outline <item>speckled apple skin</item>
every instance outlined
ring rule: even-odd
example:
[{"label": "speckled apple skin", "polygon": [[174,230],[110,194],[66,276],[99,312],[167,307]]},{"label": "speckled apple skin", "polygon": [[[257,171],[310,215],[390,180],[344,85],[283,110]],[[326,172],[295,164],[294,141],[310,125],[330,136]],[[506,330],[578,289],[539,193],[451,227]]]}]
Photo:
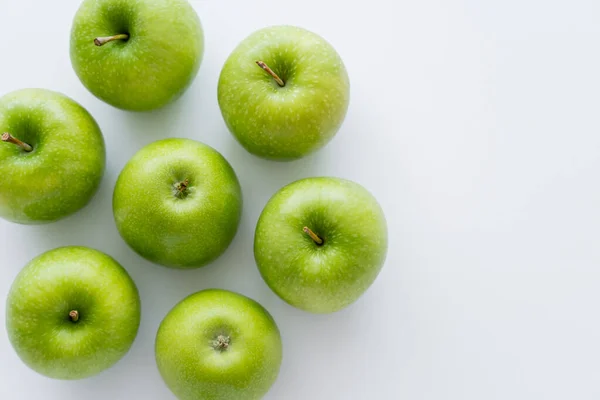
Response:
[{"label": "speckled apple skin", "polygon": [[[209,146],[190,139],[164,139],[150,144],[140,150],[127,164],[118,178],[113,195],[113,210],[117,227],[122,237],[138,254],[155,263],[174,268],[195,268],[203,266],[220,256],[227,248],[237,232],[242,210],[242,196],[240,184],[232,167],[222,155]],[[188,179],[187,195],[184,199],[177,196],[175,185]]]},{"label": "speckled apple skin", "polygon": [[7,94],[0,99],[0,133],[8,132],[18,139],[32,146],[34,150],[27,152],[12,143],[0,142],[0,167],[2,174],[0,181],[0,217],[13,222],[24,224],[41,224],[55,221],[72,214],[84,207],[96,193],[104,173],[105,165],[105,146],[103,137],[99,127],[91,115],[81,106],[71,99],[59,93],[42,89],[24,89]]},{"label": "speckled apple skin", "polygon": [[[385,261],[387,250],[387,227],[383,211],[374,197],[361,185],[344,179],[325,177],[301,179],[284,187],[269,200],[260,217],[255,232],[254,251],[256,263],[263,278],[270,288],[287,303],[303,310],[315,313],[326,313],[338,311],[357,300],[371,285],[379,273]],[[325,241],[320,247],[302,229],[307,226]]]},{"label": "speckled apple skin", "polygon": [[[203,30],[197,14],[187,0],[84,0],[74,18],[71,32],[70,51],[72,66],[85,87],[98,98],[118,108],[135,111],[145,111],[159,108],[173,101],[182,95],[196,76],[202,60],[204,48]],[[120,33],[128,34],[130,39],[110,42],[99,47],[94,44],[94,38],[116,35]]]},{"label": "speckled apple skin", "polygon": [[[300,158],[321,148],[335,136],[345,117],[349,102],[349,78],[342,60],[333,47],[320,36],[304,29],[292,26],[274,26],[257,31],[241,42],[228,58],[221,72],[218,87],[218,99],[223,117],[229,129],[242,146],[255,155],[272,160],[286,161]],[[285,83],[285,87],[280,87],[273,78],[257,65],[255,61],[264,61]]]},{"label": "speckled apple skin", "polygon": [[[141,306],[137,288],[125,269],[109,256],[99,251],[83,247],[65,247],[52,250],[37,257],[24,267],[13,283],[6,302],[6,328],[10,342],[23,362],[36,372],[52,378],[74,380],[92,376],[112,366],[128,352],[137,334],[140,321]],[[71,310],[78,310],[79,320],[75,323],[68,318]]]},{"label": "speckled apple skin", "polygon": [[[157,365],[163,379],[172,392],[181,400],[257,400],[263,398],[277,378],[282,360],[282,344],[278,327],[269,312],[255,301],[239,294],[225,290],[209,289],[192,294],[183,300],[170,311],[161,324],[157,334],[155,348]],[[229,346],[222,351],[214,348],[211,343],[221,334],[230,339]]]}]

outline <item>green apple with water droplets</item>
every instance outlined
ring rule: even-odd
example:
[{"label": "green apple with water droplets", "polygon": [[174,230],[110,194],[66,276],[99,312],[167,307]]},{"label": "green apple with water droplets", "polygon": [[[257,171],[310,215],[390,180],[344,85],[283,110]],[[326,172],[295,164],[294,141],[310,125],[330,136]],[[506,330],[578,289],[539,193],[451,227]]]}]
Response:
[{"label": "green apple with water droplets", "polygon": [[341,126],[346,114],[349,102],[349,78],[341,57],[331,45],[319,35],[298,27],[290,26],[274,26],[257,31],[241,42],[228,58],[221,72],[218,87],[218,100],[223,117],[228,128],[243,147],[251,153],[264,158],[283,161],[298,159],[321,148],[333,138]]},{"label": "green apple with water droplets", "polygon": [[287,303],[303,310],[316,313],[326,313],[338,311],[354,302],[367,290],[377,277],[385,261],[387,250],[387,227],[384,213],[375,198],[361,185],[344,179],[328,177],[318,177],[299,180],[284,187],[270,199],[262,212],[255,231],[254,246],[255,259],[261,275],[270,288]]}]

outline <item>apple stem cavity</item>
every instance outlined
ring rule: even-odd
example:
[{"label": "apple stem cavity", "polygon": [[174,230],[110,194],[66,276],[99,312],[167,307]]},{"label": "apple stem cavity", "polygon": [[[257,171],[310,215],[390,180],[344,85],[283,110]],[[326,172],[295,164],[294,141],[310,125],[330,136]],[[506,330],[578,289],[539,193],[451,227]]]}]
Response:
[{"label": "apple stem cavity", "polygon": [[79,319],[79,312],[77,310],[73,310],[69,312],[69,317],[72,322],[77,322]]},{"label": "apple stem cavity", "polygon": [[20,147],[25,151],[30,153],[33,149],[29,144],[25,143],[18,139],[12,136],[10,133],[7,132],[2,135],[1,139],[3,142],[12,143]]},{"label": "apple stem cavity", "polygon": [[304,234],[305,233],[319,246],[323,244],[323,239],[322,239],[309,228],[305,226],[303,229]]},{"label": "apple stem cavity", "polygon": [[276,82],[280,87],[284,87],[285,86],[285,82],[265,63],[262,61],[256,61],[256,64],[270,75]]},{"label": "apple stem cavity", "polygon": [[94,44],[97,46],[101,46],[109,42],[117,40],[128,40],[130,35],[126,34],[118,34],[116,35],[104,37],[98,37],[94,39]]},{"label": "apple stem cavity", "polygon": [[184,198],[187,194],[188,184],[189,186],[189,181],[190,180],[186,179],[185,180],[176,184],[175,186],[176,194],[175,192],[176,197],[180,198]]},{"label": "apple stem cavity", "polygon": [[212,345],[215,350],[219,350],[222,351],[226,350],[229,346],[230,340],[230,336],[218,335],[218,337],[213,341]]}]

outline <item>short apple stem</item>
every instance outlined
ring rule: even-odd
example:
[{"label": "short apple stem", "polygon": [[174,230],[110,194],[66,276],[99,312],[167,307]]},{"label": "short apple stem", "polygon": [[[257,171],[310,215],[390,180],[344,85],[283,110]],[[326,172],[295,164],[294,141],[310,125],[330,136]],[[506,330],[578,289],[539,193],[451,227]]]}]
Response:
[{"label": "short apple stem", "polygon": [[267,65],[262,61],[256,61],[256,64],[270,75],[277,83],[280,87],[284,87],[285,86],[285,82]]},{"label": "short apple stem", "polygon": [[25,151],[30,153],[33,149],[29,144],[25,143],[18,139],[14,137],[9,133],[5,132],[1,137],[1,140],[4,142],[11,143],[16,145],[20,147]]},{"label": "short apple stem", "polygon": [[183,198],[187,194],[188,184],[189,186],[189,181],[190,180],[186,179],[184,181],[180,182],[175,185],[176,195],[176,197]]},{"label": "short apple stem", "polygon": [[309,228],[305,226],[303,229],[304,233],[306,233],[317,245],[321,245],[323,244],[323,240]]},{"label": "short apple stem", "polygon": [[79,314],[77,310],[73,310],[69,312],[69,317],[71,321],[76,322],[79,320]]},{"label": "short apple stem", "polygon": [[109,42],[117,40],[128,40],[130,35],[126,34],[118,34],[116,35],[104,37],[98,37],[94,39],[94,44],[97,46],[101,46]]},{"label": "short apple stem", "polygon": [[230,337],[228,336],[220,335],[213,341],[212,345],[215,350],[218,350],[222,351],[226,350],[229,346],[230,342]]}]

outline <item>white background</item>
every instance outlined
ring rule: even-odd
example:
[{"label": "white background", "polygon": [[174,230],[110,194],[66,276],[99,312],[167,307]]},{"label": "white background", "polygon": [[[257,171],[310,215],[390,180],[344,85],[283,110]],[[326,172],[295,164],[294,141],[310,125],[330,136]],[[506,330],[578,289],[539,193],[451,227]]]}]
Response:
[{"label": "white background", "polygon": [[[251,1],[193,0],[207,34],[205,56],[199,75],[185,96],[171,106],[150,114],[127,113],[112,108],[89,95],[72,71],[68,54],[70,25],[79,1],[1,0],[0,5],[0,94],[24,87],[45,87],[63,92],[83,104],[98,121],[106,137],[108,156],[106,176],[93,203],[76,215],[47,226],[20,226],[0,221],[0,313],[4,313],[5,296],[19,269],[39,253],[64,245],[90,245],[115,257],[131,273],[141,292],[143,311],[140,333],[129,354],[113,368],[88,380],[69,382],[49,380],[27,369],[14,354],[3,328],[0,334],[0,398],[29,400],[172,399],[154,365],[153,342],[158,325],[170,308],[184,296],[204,288],[220,287],[241,292],[261,302],[273,314],[282,331],[285,355],[280,375],[267,399],[545,400],[600,399],[600,181],[600,3],[596,0],[489,0]],[[375,284],[354,306],[333,315],[314,316],[289,307],[269,291],[255,268],[252,251],[253,231],[261,209],[274,192],[292,180],[316,175],[332,175],[352,179],[366,186],[381,202],[389,223],[390,247],[387,262]],[[271,24],[296,24],[321,34],[335,46],[347,65],[352,84],[351,103],[347,119],[337,137],[319,153],[294,163],[280,164],[258,159],[245,152],[226,130],[217,105],[216,90],[220,68],[235,45],[252,31]],[[175,271],[149,264],[132,252],[119,237],[111,214],[111,193],[118,174],[128,159],[144,145],[163,137],[186,137],[201,140],[222,152],[236,169],[243,187],[245,207],[238,235],[226,254],[207,268],[193,271]]]}]

